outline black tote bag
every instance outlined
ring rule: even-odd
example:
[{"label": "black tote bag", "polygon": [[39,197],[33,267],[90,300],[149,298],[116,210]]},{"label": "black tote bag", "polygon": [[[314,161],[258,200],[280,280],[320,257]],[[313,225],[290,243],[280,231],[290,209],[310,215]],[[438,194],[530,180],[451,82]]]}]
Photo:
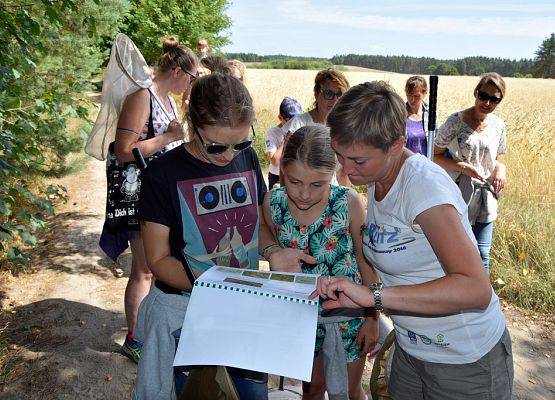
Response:
[{"label": "black tote bag", "polygon": [[[122,163],[117,160],[114,150],[114,141],[109,146],[107,162],[107,192],[106,213],[104,227],[106,231],[113,234],[128,231],[136,231],[140,230],[139,219],[138,214],[141,183],[141,171],[136,161]],[[151,139],[155,136],[152,118],[152,95],[150,101],[150,111],[148,125],[147,139]],[[159,156],[162,152],[159,152],[145,159],[147,164],[155,158]]]}]

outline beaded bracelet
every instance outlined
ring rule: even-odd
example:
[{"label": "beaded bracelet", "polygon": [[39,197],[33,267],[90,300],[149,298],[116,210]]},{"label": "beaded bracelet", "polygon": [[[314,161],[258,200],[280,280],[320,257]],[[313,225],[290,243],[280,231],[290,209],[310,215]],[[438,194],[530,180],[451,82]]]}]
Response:
[{"label": "beaded bracelet", "polygon": [[273,248],[280,248],[279,244],[273,243],[272,244],[265,246],[262,250],[260,254],[262,255],[262,257],[268,261],[269,261],[269,257],[268,252]]}]

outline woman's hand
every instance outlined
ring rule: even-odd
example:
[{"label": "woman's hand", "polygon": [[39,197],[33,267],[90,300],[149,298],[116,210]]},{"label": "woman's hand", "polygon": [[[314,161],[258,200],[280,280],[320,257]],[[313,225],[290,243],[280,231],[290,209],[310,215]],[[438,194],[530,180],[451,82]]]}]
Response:
[{"label": "woman's hand", "polygon": [[375,347],[379,337],[379,322],[378,318],[374,317],[367,317],[364,322],[359,331],[355,342],[359,349],[360,355],[365,355],[371,352]]},{"label": "woman's hand", "polygon": [[182,125],[175,119],[170,122],[166,131],[163,135],[168,135],[168,137],[170,141],[170,143],[176,141],[180,140],[184,140],[185,136],[185,133]]},{"label": "woman's hand", "polygon": [[271,271],[288,272],[301,272],[301,262],[304,262],[308,264],[315,264],[317,259],[297,249],[289,248],[279,248],[269,254],[268,259]]},{"label": "woman's hand", "polygon": [[318,280],[317,288],[310,296],[311,300],[319,295],[325,300],[322,305],[323,309],[348,308],[365,308],[374,306],[374,298],[369,288],[361,285],[354,284],[345,277],[320,276]]},{"label": "woman's hand", "polygon": [[458,168],[461,173],[470,177],[478,180],[482,182],[485,182],[485,178],[481,175],[480,175],[478,171],[475,167],[468,163],[462,161],[457,163]]},{"label": "woman's hand", "polygon": [[496,166],[492,174],[491,178],[491,182],[494,189],[497,194],[506,187],[507,182],[506,175],[506,166],[503,164],[497,161]]}]

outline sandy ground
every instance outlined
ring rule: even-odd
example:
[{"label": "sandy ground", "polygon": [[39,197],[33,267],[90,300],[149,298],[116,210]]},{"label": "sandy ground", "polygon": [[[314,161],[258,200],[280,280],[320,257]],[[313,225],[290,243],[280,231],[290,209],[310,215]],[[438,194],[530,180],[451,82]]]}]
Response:
[{"label": "sandy ground", "polygon": [[[129,272],[130,257],[128,253],[122,256],[123,277],[118,278],[113,264],[104,257],[97,245],[103,221],[105,200],[105,186],[104,163],[91,161],[82,172],[60,180],[69,190],[69,201],[58,208],[58,213],[49,223],[50,231],[41,235],[38,248],[33,252],[32,273],[14,277],[4,274],[0,282],[0,298],[2,309],[0,316],[0,343],[4,349],[0,355],[0,399],[121,399],[130,398],[137,367],[118,352],[126,331],[123,309],[123,295]],[[512,336],[515,362],[515,399],[555,399],[553,318],[527,316],[514,308],[504,307]],[[272,390],[271,398],[298,399],[299,382],[287,380],[286,384],[292,391],[281,392]],[[367,364],[364,382],[367,386],[371,363]],[[274,376],[270,385],[275,388],[277,381]]]}]

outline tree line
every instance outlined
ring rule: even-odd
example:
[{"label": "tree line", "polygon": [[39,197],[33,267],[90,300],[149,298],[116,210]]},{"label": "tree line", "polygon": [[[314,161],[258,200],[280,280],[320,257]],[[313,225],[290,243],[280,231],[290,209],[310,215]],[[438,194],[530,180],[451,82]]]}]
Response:
[{"label": "tree line", "polygon": [[228,58],[235,58],[245,62],[260,63],[257,67],[272,68],[282,68],[305,69],[303,65],[313,65],[317,62],[324,66],[328,64],[356,66],[399,73],[430,75],[480,75],[486,72],[496,72],[506,77],[526,77],[555,78],[555,33],[551,33],[551,35],[543,41],[536,52],[536,57],[528,59],[524,58],[520,60],[479,56],[462,58],[454,60],[425,57],[348,54],[344,55],[336,55],[330,58],[300,57],[281,55],[260,55],[253,53],[227,53]]},{"label": "tree line", "polygon": [[532,73],[534,63],[533,59],[512,60],[508,59],[483,57],[467,57],[456,60],[445,60],[427,57],[393,56],[369,55],[363,55],[350,54],[346,55],[336,55],[330,59],[335,64],[354,65],[369,68],[401,73],[414,74],[462,75],[480,75],[486,72],[494,71],[504,76],[525,76]]}]

